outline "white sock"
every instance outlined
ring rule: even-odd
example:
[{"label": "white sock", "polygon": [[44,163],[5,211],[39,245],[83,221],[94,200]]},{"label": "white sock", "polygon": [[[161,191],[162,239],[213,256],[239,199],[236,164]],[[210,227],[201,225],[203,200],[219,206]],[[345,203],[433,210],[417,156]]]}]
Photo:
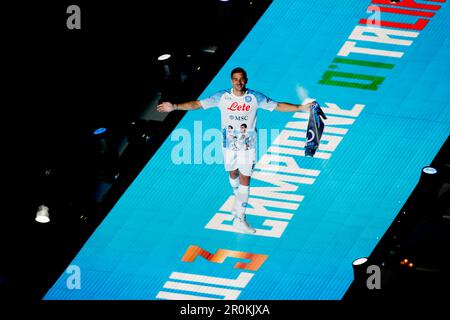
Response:
[{"label": "white sock", "polygon": [[248,203],[249,193],[249,186],[239,185],[238,190],[238,191],[235,197],[236,199],[235,204],[235,208],[236,216],[242,219],[245,215],[245,211]]},{"label": "white sock", "polygon": [[230,178],[232,177],[230,175],[229,178],[230,184],[233,190],[234,195],[236,195],[238,191],[239,183],[239,177],[237,177],[234,179]]}]

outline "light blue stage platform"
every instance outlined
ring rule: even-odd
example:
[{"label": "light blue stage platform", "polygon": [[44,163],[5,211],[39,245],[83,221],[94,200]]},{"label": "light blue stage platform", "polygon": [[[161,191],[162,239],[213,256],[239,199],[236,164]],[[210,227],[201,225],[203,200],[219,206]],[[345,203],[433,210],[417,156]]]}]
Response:
[{"label": "light blue stage platform", "polygon": [[[275,0],[261,19],[202,94],[203,97],[230,86],[230,71],[237,66],[245,67],[249,77],[248,87],[263,92],[274,100],[298,103],[306,96],[317,99],[329,117],[320,148],[314,158],[303,157],[306,118],[301,114],[260,111],[258,118],[260,133],[259,161],[252,181],[248,220],[259,231],[254,235],[238,234],[231,229],[230,202],[231,190],[223,165],[209,161],[216,141],[207,141],[209,134],[220,128],[219,109],[201,110],[187,113],[172,136],[168,138],[114,207],[71,263],[81,270],[81,288],[70,288],[72,272],[63,273],[44,299],[236,299],[341,299],[353,280],[352,261],[371,253],[417,184],[422,167],[430,164],[450,133],[450,8],[447,2],[416,1],[429,7],[398,7],[372,2],[386,11],[367,11],[372,1],[337,0]],[[179,136],[203,139],[203,144],[175,164],[173,160],[180,145]],[[382,22],[377,26],[370,22],[372,29],[360,19],[375,20],[379,17]],[[352,45],[362,49],[347,52]]]}]

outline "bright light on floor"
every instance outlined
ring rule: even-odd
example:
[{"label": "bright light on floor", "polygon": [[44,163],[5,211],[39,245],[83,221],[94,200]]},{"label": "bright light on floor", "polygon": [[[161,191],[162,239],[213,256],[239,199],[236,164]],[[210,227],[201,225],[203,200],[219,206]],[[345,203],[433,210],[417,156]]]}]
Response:
[{"label": "bright light on floor", "polygon": [[164,54],[162,55],[161,55],[158,57],[158,61],[163,61],[168,59],[172,56],[169,54]]},{"label": "bright light on floor", "polygon": [[49,214],[49,209],[47,206],[43,205],[40,205],[38,209],[35,220],[40,223],[47,223],[50,221]]},{"label": "bright light on floor", "polygon": [[356,266],[364,264],[368,259],[364,257],[365,258],[360,258],[354,261],[353,260],[353,265]]},{"label": "bright light on floor", "polygon": [[438,171],[434,168],[432,167],[424,167],[422,171],[427,174],[436,174],[437,172]]}]

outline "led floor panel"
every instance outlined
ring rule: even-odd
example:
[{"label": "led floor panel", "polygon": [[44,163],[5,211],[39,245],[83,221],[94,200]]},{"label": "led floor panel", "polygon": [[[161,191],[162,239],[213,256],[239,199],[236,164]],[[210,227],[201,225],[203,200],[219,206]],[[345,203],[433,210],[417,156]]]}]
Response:
[{"label": "led floor panel", "polygon": [[[313,159],[304,157],[306,113],[258,112],[258,123],[260,143],[259,158],[251,185],[248,220],[258,231],[252,235],[236,233],[231,225],[231,189],[220,159],[220,115],[218,109],[199,110],[188,113],[131,185],[47,294],[45,299],[341,299],[353,280],[352,261],[371,253],[417,184],[421,169],[430,163],[448,136],[450,127],[450,9],[447,1],[406,1],[394,6],[388,0],[358,1],[350,0],[328,1],[275,0],[203,93],[201,98],[230,86],[230,71],[237,66],[245,67],[249,76],[248,87],[263,92],[274,100],[301,103],[305,97],[317,99],[328,117],[320,147]],[[80,271],[79,285],[74,285],[74,277]]]}]

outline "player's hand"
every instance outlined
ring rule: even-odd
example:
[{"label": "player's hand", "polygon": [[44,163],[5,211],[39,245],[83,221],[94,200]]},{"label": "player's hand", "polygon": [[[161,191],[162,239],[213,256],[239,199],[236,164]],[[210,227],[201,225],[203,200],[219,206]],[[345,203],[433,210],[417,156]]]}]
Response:
[{"label": "player's hand", "polygon": [[297,106],[297,110],[303,111],[305,112],[309,112],[311,110],[312,106],[313,105],[315,101],[312,102],[303,104],[301,104]]},{"label": "player's hand", "polygon": [[311,110],[312,106],[314,105],[315,101],[311,101],[313,102],[306,103],[305,105],[308,110]]},{"label": "player's hand", "polygon": [[160,112],[166,112],[166,113],[174,111],[176,108],[172,103],[168,102],[163,102],[157,106],[157,111]]}]

